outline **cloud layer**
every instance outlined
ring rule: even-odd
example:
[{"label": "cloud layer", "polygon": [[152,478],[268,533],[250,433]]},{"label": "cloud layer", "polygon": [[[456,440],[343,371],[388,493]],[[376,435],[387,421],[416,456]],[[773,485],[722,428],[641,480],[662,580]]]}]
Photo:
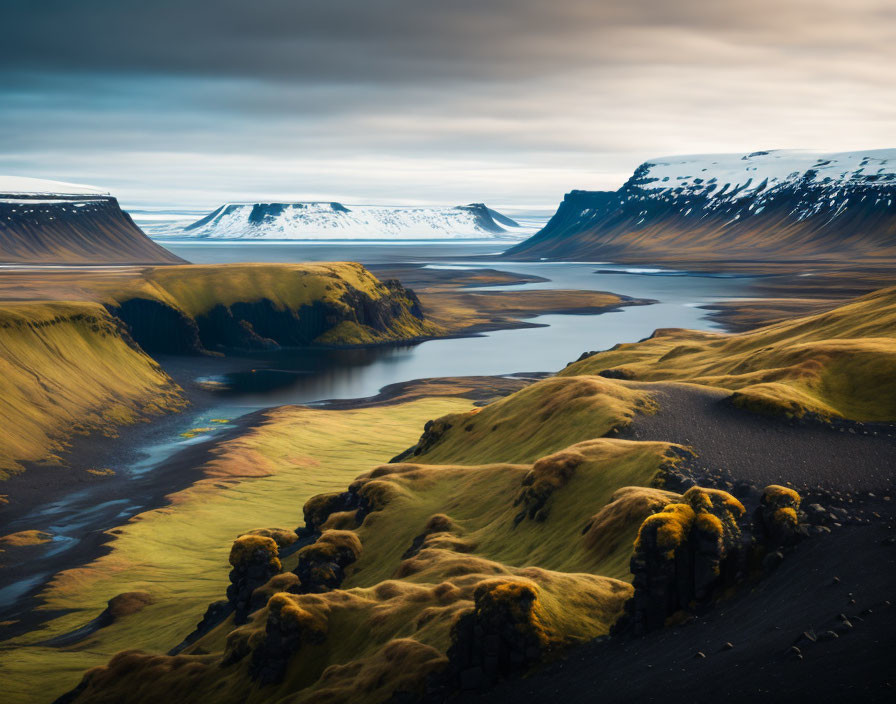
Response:
[{"label": "cloud layer", "polygon": [[805,147],[833,150],[893,146],[896,111],[896,8],[890,0],[753,0],[678,0],[553,0],[330,0],[206,0],[117,0],[4,0],[5,37],[0,49],[0,171],[97,183],[119,192],[126,202],[207,205],[230,199],[323,197],[355,202],[463,202],[482,199],[495,204],[553,204],[570,188],[613,188],[642,160],[661,154]]}]

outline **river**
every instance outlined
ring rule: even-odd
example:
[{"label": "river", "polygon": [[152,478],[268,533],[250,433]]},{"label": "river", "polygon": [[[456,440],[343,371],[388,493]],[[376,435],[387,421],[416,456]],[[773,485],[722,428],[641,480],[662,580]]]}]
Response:
[{"label": "river", "polygon": [[[413,379],[442,376],[494,375],[558,370],[587,350],[605,349],[617,343],[641,340],[660,327],[719,328],[700,306],[745,295],[751,279],[622,266],[606,263],[510,262],[489,258],[501,246],[488,242],[438,243],[405,242],[380,245],[366,243],[164,243],[169,249],[193,263],[319,261],[354,260],[369,265],[410,262],[432,267],[462,269],[483,267],[543,277],[549,281],[488,289],[546,288],[600,290],[659,301],[654,305],[628,307],[598,315],[543,315],[528,320],[539,326],[497,331],[470,337],[434,340],[417,344],[346,350],[315,349],[219,359],[163,358],[159,361],[183,384],[198,389],[203,401],[194,409],[159,424],[153,432],[139,432],[123,466],[116,466],[118,494],[111,495],[104,483],[89,484],[41,504],[4,527],[5,533],[34,528],[54,534],[53,542],[28,561],[27,569],[17,571],[14,581],[0,585],[0,618],[20,617],[33,596],[57,570],[75,565],[84,557],[83,540],[122,523],[141,511],[160,504],[168,487],[158,484],[173,456],[185,450],[200,448],[233,426],[213,420],[232,419],[259,409],[286,404],[313,404],[329,399],[361,398],[375,395],[383,386]],[[212,428],[193,437],[183,437],[185,429]]]}]

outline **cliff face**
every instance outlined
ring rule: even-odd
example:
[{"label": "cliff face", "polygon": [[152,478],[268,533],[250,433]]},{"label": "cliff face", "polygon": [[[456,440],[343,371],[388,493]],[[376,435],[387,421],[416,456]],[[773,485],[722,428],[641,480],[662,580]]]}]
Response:
[{"label": "cliff face", "polygon": [[352,263],[325,264],[244,264],[220,266],[186,266],[149,269],[101,294],[110,312],[127,325],[134,340],[149,353],[199,353],[216,350],[270,349],[318,344],[345,345],[408,341],[439,334],[439,327],[425,321],[417,295],[394,280],[381,282],[360,265]]},{"label": "cliff face", "polygon": [[846,254],[851,258],[896,256],[896,149],[877,152],[819,155],[791,152],[759,152],[746,156],[716,155],[658,160],[641,165],[625,185],[616,191],[574,191],[567,195],[548,225],[533,237],[507,251],[508,256],[615,260],[619,261],[746,260],[785,260],[824,259]]},{"label": "cliff face", "polygon": [[181,259],[149,239],[122,210],[114,197],[104,195],[24,194],[4,194],[0,191],[0,262],[30,264],[157,264],[183,263]]}]

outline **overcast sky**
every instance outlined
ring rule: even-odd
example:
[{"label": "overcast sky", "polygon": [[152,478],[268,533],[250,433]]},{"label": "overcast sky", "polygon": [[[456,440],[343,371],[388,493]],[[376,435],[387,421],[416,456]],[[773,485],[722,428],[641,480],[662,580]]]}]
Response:
[{"label": "overcast sky", "polygon": [[463,203],[482,200],[492,205],[554,206],[569,189],[616,189],[641,161],[661,155],[803,147],[832,151],[896,146],[896,2],[887,0],[256,0],[0,0],[0,172],[100,185],[116,193],[125,204],[209,207],[228,200],[323,199],[355,203]]}]

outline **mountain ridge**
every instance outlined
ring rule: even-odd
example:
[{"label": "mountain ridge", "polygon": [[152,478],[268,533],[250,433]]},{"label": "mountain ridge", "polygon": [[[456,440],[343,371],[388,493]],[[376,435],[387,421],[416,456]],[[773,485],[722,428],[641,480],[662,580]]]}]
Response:
[{"label": "mountain ridge", "polygon": [[777,260],[832,257],[847,253],[852,257],[896,255],[896,149],[828,154],[787,150],[753,152],[745,155],[704,155],[660,158],[643,163],[617,191],[573,191],[566,195],[555,215],[541,231],[504,253],[516,257],[610,258],[625,261],[692,259],[715,260]]},{"label": "mountain ridge", "polygon": [[197,238],[282,239],[392,238],[487,237],[513,237],[522,228],[517,222],[481,203],[456,206],[345,205],[334,201],[299,201],[289,202],[225,203],[204,217],[183,228],[184,233]]},{"label": "mountain ridge", "polygon": [[141,264],[164,264],[185,263],[181,259],[150,239],[121,208],[116,198],[94,187],[22,177],[0,176],[0,262],[20,264]]}]

